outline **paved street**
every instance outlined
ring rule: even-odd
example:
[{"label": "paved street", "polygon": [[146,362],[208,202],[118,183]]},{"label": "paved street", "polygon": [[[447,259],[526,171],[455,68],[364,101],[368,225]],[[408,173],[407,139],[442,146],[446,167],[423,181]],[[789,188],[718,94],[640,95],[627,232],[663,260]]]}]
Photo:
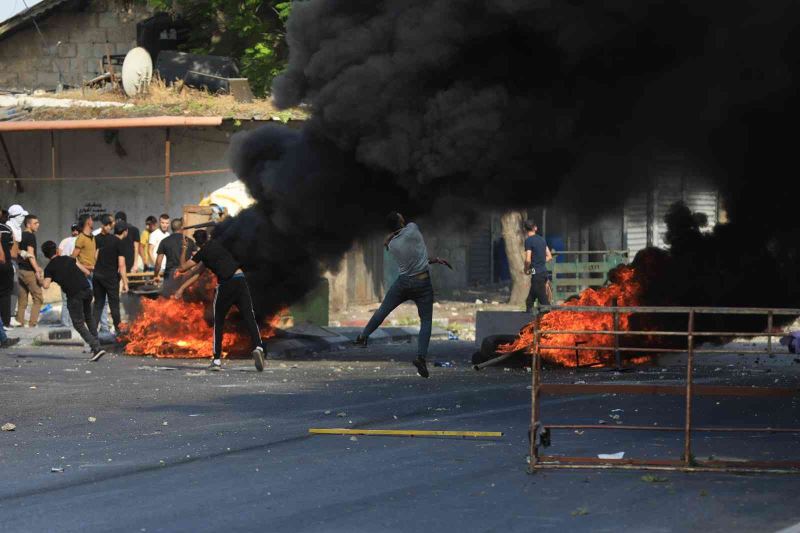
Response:
[{"label": "paved street", "polygon": [[[658,473],[654,481],[646,472],[552,471],[528,475],[526,465],[530,374],[522,370],[491,369],[478,374],[466,363],[474,348],[470,343],[441,341],[433,344],[431,359],[455,360],[455,368],[433,368],[430,380],[419,379],[409,363],[415,346],[396,344],[336,352],[296,361],[271,361],[262,375],[247,361],[229,361],[223,373],[208,373],[200,361],[162,360],[111,355],[93,365],[77,347],[25,347],[0,353],[0,423],[13,422],[17,430],[0,434],[0,531],[35,531],[435,531],[774,531],[800,521],[800,476]],[[615,423],[611,413],[621,414],[625,423],[681,424],[682,403],[679,398],[587,396],[548,398],[542,413],[551,422]],[[628,456],[678,455],[681,441],[672,434],[555,432],[549,453],[609,453],[625,451]],[[698,399],[698,423],[797,426],[798,406],[791,399],[745,400]],[[796,435],[700,435],[696,437],[698,456],[774,458],[798,458]],[[485,440],[375,437],[308,436],[309,427],[494,430],[506,433],[502,438]],[[681,369],[648,369],[630,374],[552,372],[553,378],[565,381],[609,379],[677,381]],[[698,382],[796,385],[798,379],[769,372],[710,371]]]}]

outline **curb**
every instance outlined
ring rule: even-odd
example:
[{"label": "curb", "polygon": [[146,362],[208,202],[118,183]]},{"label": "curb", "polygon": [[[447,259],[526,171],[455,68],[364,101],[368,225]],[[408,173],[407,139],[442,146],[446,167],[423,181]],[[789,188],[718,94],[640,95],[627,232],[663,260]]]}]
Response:
[{"label": "curb", "polygon": [[[286,330],[294,338],[274,338],[265,340],[265,344],[269,357],[277,359],[311,355],[317,352],[343,350],[350,346],[363,329],[354,327],[316,327],[312,333],[301,326]],[[419,336],[419,328],[409,327],[384,327],[376,330],[369,338],[369,345],[381,345],[400,342],[412,342]],[[448,331],[434,327],[431,336],[431,340],[446,340],[448,336]]]},{"label": "curb", "polygon": [[[321,327],[309,325],[299,325],[283,331],[280,335],[266,340],[265,344],[269,357],[280,359],[290,359],[294,357],[306,356],[325,351],[343,350],[350,346],[363,329],[356,327]],[[22,346],[83,346],[83,341],[70,328],[41,328],[27,329],[19,336],[23,339]],[[414,342],[419,334],[419,327],[380,327],[369,338],[369,345],[383,345],[393,343]],[[448,331],[433,326],[431,340],[448,340]],[[113,335],[111,339],[101,338],[102,344],[113,344]]]}]

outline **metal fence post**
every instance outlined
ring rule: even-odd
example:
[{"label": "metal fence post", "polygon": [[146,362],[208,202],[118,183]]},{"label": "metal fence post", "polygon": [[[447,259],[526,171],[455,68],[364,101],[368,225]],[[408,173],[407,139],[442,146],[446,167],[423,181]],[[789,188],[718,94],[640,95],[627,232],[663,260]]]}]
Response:
[{"label": "metal fence post", "polygon": [[539,423],[539,404],[541,361],[541,351],[540,347],[541,333],[541,316],[537,307],[535,320],[534,339],[534,357],[532,363],[531,410],[530,443],[530,448],[529,455],[530,459],[529,472],[533,473],[538,461],[538,449],[537,442]]},{"label": "metal fence post", "polygon": [[687,346],[688,351],[687,357],[686,394],[685,438],[684,447],[684,462],[686,466],[691,466],[694,461],[691,451],[691,434],[692,412],[693,367],[694,348],[693,345],[694,341],[693,337],[694,329],[694,310],[690,309],[688,317]]},{"label": "metal fence post", "polygon": [[772,345],[773,323],[773,312],[771,309],[768,313],[767,322],[768,346],[768,354],[772,356]]},{"label": "metal fence post", "polygon": [[614,353],[616,369],[621,371],[622,365],[621,353],[619,349],[619,317],[618,311],[616,310],[618,303],[616,298],[614,298],[611,303],[612,307],[614,308],[613,315],[613,331]]}]

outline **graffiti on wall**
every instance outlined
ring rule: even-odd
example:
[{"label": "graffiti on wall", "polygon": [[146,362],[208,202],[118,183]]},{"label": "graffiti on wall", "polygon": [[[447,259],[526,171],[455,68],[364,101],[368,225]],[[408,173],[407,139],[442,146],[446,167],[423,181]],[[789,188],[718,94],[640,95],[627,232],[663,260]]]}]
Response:
[{"label": "graffiti on wall", "polygon": [[102,202],[86,202],[83,206],[77,209],[76,220],[85,214],[90,215],[95,220],[100,219],[103,215],[108,214],[108,210],[102,206]]}]

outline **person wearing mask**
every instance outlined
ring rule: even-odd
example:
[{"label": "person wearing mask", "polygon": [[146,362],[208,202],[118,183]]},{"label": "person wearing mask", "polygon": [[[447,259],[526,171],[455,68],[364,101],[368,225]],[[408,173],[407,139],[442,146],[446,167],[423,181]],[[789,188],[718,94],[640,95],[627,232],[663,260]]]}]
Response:
[{"label": "person wearing mask", "polygon": [[109,306],[116,333],[121,334],[120,291],[120,281],[123,294],[128,292],[128,284],[123,241],[127,235],[127,226],[123,221],[116,225],[113,218],[109,215],[104,215],[102,220],[101,233],[96,237],[97,247],[97,256],[93,276],[92,284],[94,299],[94,309],[95,329],[100,321],[100,317],[107,302]]},{"label": "person wearing mask", "polygon": [[3,261],[0,264],[0,317],[5,327],[11,327],[12,299],[15,287],[15,280],[14,263],[17,258],[18,246],[14,239],[13,232],[7,223],[7,211],[3,210],[0,214],[0,248],[2,252]]},{"label": "person wearing mask", "polygon": [[[170,222],[170,218],[168,214],[162,214],[159,218],[159,228],[149,234],[149,246],[150,256],[155,260],[160,242],[169,235]],[[159,270],[164,272],[166,260],[164,259],[161,264]]]},{"label": "person wearing mask", "polygon": [[526,300],[526,312],[531,313],[534,305],[534,301],[538,300],[539,305],[550,305],[547,285],[549,280],[547,267],[546,263],[552,260],[552,254],[543,237],[537,234],[538,228],[534,221],[526,220],[523,225],[526,236],[524,243],[525,250],[524,254],[524,273],[531,276],[531,284],[529,294]]},{"label": "person wearing mask", "polygon": [[128,233],[127,237],[123,241],[123,246],[125,253],[126,266],[127,272],[138,272],[137,258],[140,256],[139,245],[140,247],[140,233],[138,228],[128,223],[127,216],[125,212],[120,211],[115,214],[115,221],[118,225],[121,221],[127,225]]},{"label": "person wearing mask", "polygon": [[253,348],[251,353],[256,369],[260,372],[264,370],[265,355],[248,285],[240,264],[228,250],[218,240],[210,239],[205,230],[198,230],[193,234],[200,251],[176,270],[182,273],[187,273],[188,278],[175,293],[173,297],[177,299],[181,298],[185,289],[195,282],[206,268],[216,275],[218,282],[213,305],[214,323],[212,362],[209,369],[216,371],[221,370],[222,343],[225,318],[231,307],[235,304],[250,335]]},{"label": "person wearing mask", "polygon": [[72,325],[82,338],[90,347],[92,355],[90,361],[97,362],[106,352],[100,345],[92,315],[92,291],[88,279],[90,272],[73,257],[59,254],[55,242],[48,241],[42,244],[42,252],[49,262],[43,273],[43,286],[46,290],[53,281],[60,286],[62,293],[67,295],[67,303]]},{"label": "person wearing mask", "polygon": [[43,303],[43,294],[41,284],[43,271],[39,265],[37,258],[38,251],[35,234],[38,232],[40,223],[37,216],[29,214],[24,217],[24,228],[19,246],[18,267],[19,265],[17,322],[24,326],[25,315],[28,304],[28,298],[30,294],[32,302],[28,327],[34,327],[38,325],[39,313]]},{"label": "person wearing mask", "polygon": [[[6,223],[12,231],[13,241],[18,245],[21,239],[24,217],[29,214],[20,204],[13,204],[8,209],[8,215]],[[12,258],[12,264],[14,275],[13,282],[15,287],[18,285],[19,275],[18,258]],[[18,301],[16,289],[11,296],[11,310],[16,309]],[[16,321],[16,317],[12,315],[10,324],[5,324],[14,327],[19,327],[23,325]]]},{"label": "person wearing mask", "polygon": [[24,218],[29,214],[20,204],[13,204],[8,209],[8,218],[7,225],[12,229],[15,242],[20,242],[22,231],[24,231]]},{"label": "person wearing mask", "polygon": [[196,249],[194,241],[184,236],[182,232],[183,224],[181,219],[176,218],[172,220],[171,225],[172,234],[162,240],[157,251],[157,255],[154,270],[154,276],[155,280],[160,279],[160,264],[165,263],[164,277],[165,281],[171,281],[177,269],[187,260],[192,256]]},{"label": "person wearing mask", "polygon": [[152,271],[154,266],[154,259],[150,254],[149,240],[151,233],[155,231],[158,225],[157,220],[154,216],[147,216],[145,223],[145,229],[141,232],[140,247],[140,253],[144,271]]},{"label": "person wearing mask", "polygon": [[379,308],[373,315],[364,329],[354,342],[358,346],[366,347],[369,335],[376,330],[393,310],[407,300],[415,301],[421,323],[418,339],[417,358],[412,362],[421,378],[429,378],[426,359],[432,327],[434,294],[429,271],[429,264],[441,264],[451,268],[446,260],[439,258],[429,258],[423,237],[417,225],[413,222],[407,223],[399,212],[390,212],[386,220],[387,227],[391,232],[384,241],[384,245],[396,261],[399,268],[399,276],[387,292]]},{"label": "person wearing mask", "polygon": [[[75,241],[80,233],[80,229],[77,223],[71,225],[70,230],[71,235],[63,239],[58,246],[58,255],[67,257],[71,257],[75,247]],[[71,328],[72,326],[67,303],[67,297],[63,289],[61,292],[62,305],[60,322],[61,320],[61,325],[67,328]]]}]

